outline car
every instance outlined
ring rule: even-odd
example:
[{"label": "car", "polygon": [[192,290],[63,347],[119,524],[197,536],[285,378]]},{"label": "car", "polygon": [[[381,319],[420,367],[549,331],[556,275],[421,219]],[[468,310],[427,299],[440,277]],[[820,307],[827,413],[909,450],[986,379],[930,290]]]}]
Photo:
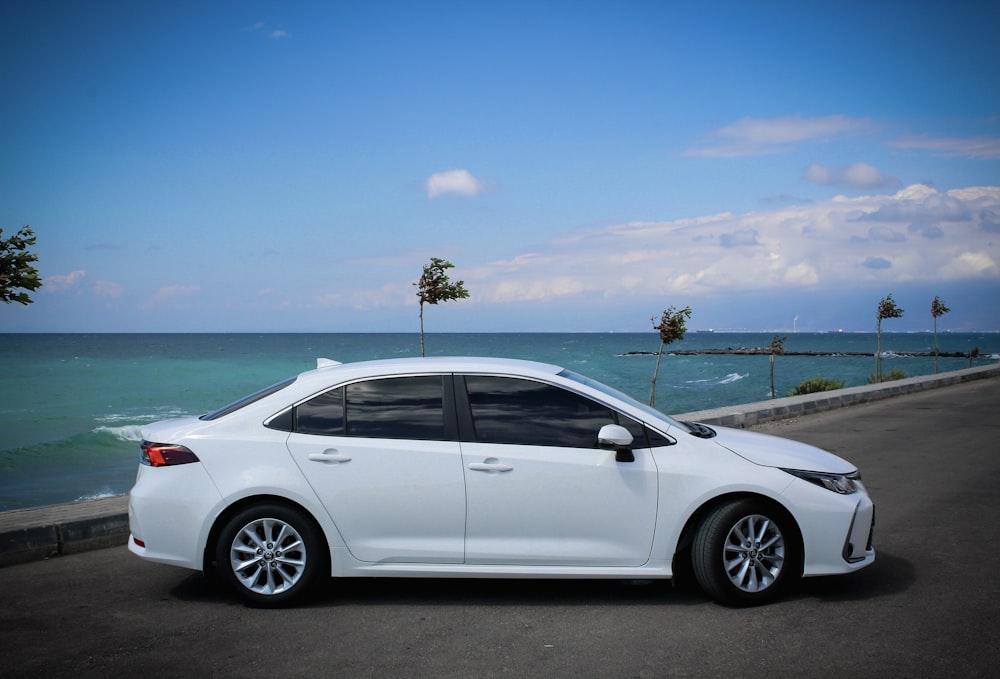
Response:
[{"label": "car", "polygon": [[268,607],[294,604],[329,577],[572,578],[639,580],[670,579],[686,568],[710,597],[727,606],[748,606],[773,601],[786,584],[801,577],[849,573],[873,564],[874,505],[854,464],[807,444],[748,431],[679,421],[608,386],[558,366],[512,358],[426,357],[341,363],[319,358],[316,367],[203,416],[158,422],[143,428],[138,474],[129,499],[129,551],[149,561],[219,574],[250,605]]}]

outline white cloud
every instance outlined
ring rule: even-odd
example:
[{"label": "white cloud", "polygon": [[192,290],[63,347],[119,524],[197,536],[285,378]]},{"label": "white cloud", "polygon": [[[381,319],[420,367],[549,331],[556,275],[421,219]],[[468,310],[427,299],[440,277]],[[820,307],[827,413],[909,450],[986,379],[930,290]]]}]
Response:
[{"label": "white cloud", "polygon": [[176,298],[189,296],[200,292],[201,288],[195,285],[180,285],[176,284],[161,288],[143,304],[143,308],[150,308],[155,307],[163,303]]},{"label": "white cloud", "polygon": [[890,145],[900,148],[924,151],[928,151],[937,156],[988,159],[1000,159],[1000,137],[983,136],[962,138],[956,137],[946,137],[934,138],[926,136],[912,136],[893,141]]},{"label": "white cloud", "polygon": [[828,167],[815,163],[808,166],[803,173],[803,177],[808,181],[815,184],[844,188],[866,190],[899,186],[900,182],[895,178],[885,176],[875,167],[863,162],[858,162],[850,165],[839,167]]},{"label": "white cloud", "polygon": [[81,281],[85,278],[86,274],[85,270],[75,270],[65,275],[54,275],[47,277],[43,280],[42,290],[49,292],[57,292],[77,287]]},{"label": "white cloud", "polygon": [[875,128],[869,119],[835,115],[820,117],[803,117],[798,115],[769,119],[745,118],[713,131],[704,145],[687,150],[686,155],[708,157],[734,157],[783,153],[792,149],[793,145],[805,142],[824,142],[836,137],[867,132]]},{"label": "white cloud", "polygon": [[[541,306],[590,310],[639,304],[657,305],[666,300],[727,299],[754,292],[783,293],[850,291],[872,286],[887,290],[903,282],[949,283],[976,282],[1000,287],[1000,256],[995,227],[1000,210],[1000,186],[978,187],[942,192],[917,184],[890,195],[838,196],[829,200],[742,214],[723,213],[675,220],[630,222],[568,233],[505,259],[478,263],[460,257],[454,278],[464,280],[471,298],[461,306],[503,305],[511,308]],[[393,285],[364,284],[314,299],[317,305],[369,310],[401,308],[417,304],[411,281],[403,274]]]},{"label": "white cloud", "polygon": [[481,193],[484,189],[482,182],[476,178],[466,169],[453,169],[433,174],[427,178],[423,185],[429,199],[433,199],[448,194],[471,196]]},{"label": "white cloud", "polygon": [[102,297],[119,297],[123,294],[123,289],[121,285],[114,282],[99,280],[94,283],[93,290],[96,295]]},{"label": "white cloud", "polygon": [[[723,295],[755,290],[834,289],[903,281],[939,281],[1000,278],[995,232],[989,231],[990,220],[1000,209],[1000,186],[944,192],[923,186],[909,187],[893,195],[869,195],[737,215],[727,213],[695,219],[627,223],[570,234],[530,253],[462,271],[471,295],[481,302],[516,303],[605,298],[627,300],[706,294]],[[910,238],[896,226],[901,223],[925,238]]]},{"label": "white cloud", "polygon": [[273,28],[264,22],[258,21],[251,26],[249,31],[262,33],[268,38],[274,40],[279,40],[291,37],[291,33],[283,28]]}]

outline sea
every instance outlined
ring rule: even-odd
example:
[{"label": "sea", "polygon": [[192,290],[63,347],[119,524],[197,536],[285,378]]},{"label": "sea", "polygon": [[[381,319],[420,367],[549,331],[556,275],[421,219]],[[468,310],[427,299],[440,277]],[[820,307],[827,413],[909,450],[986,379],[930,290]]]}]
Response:
[{"label": "sea", "polygon": [[[344,362],[420,355],[418,333],[337,334],[0,334],[0,511],[127,494],[135,479],[142,426],[158,420],[200,415],[287,377],[314,368],[318,357]],[[660,339],[655,332],[639,333],[451,333],[426,335],[426,355],[472,355],[522,358],[557,364],[607,383],[647,403]],[[688,332],[684,339],[667,347],[658,372],[655,405],[666,413],[675,414],[765,400],[772,396],[768,355],[713,354],[677,355],[668,352],[766,347],[775,333]],[[775,394],[782,397],[805,379],[819,376],[843,381],[847,387],[865,384],[874,371],[875,333],[788,333],[784,346],[786,352],[819,352],[831,355],[775,357]],[[934,357],[913,357],[908,354],[934,351],[933,333],[883,333],[883,371],[900,370],[911,376],[934,373]],[[939,351],[964,353],[978,348],[979,358],[939,358],[940,372],[995,362],[1000,356],[1000,333],[938,333]]]}]

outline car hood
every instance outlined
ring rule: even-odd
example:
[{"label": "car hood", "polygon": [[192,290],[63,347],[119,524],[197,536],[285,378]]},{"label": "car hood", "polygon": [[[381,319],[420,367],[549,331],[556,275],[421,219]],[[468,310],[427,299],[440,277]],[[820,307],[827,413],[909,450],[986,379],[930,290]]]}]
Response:
[{"label": "car hood", "polygon": [[783,438],[750,431],[733,429],[722,427],[712,427],[716,432],[713,442],[758,465],[789,469],[805,470],[841,474],[847,474],[856,471],[856,467],[849,462],[829,452],[807,444]]}]

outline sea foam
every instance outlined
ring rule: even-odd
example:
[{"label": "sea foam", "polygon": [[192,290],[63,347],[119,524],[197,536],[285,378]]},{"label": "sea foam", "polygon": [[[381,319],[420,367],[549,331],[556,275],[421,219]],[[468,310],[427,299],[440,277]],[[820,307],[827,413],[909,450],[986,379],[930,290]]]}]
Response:
[{"label": "sea foam", "polygon": [[141,440],[141,425],[125,425],[115,427],[101,426],[94,429],[94,433],[107,433],[122,441],[136,442]]}]

